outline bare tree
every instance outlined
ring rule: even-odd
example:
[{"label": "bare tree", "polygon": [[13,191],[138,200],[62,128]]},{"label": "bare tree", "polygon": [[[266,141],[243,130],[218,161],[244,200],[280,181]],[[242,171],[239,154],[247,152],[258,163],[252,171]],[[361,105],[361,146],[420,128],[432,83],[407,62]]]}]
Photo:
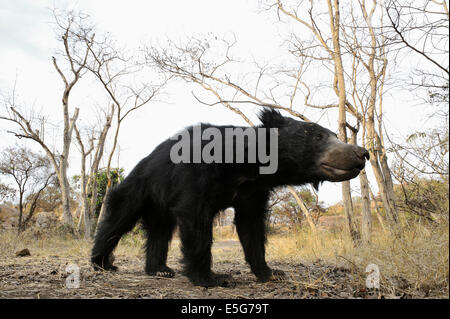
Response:
[{"label": "bare tree", "polygon": [[[73,129],[79,114],[79,108],[74,108],[71,116],[69,103],[72,90],[86,70],[86,64],[88,59],[89,51],[93,38],[92,28],[86,25],[86,16],[72,12],[66,12],[60,13],[54,10],[54,15],[56,23],[56,34],[62,46],[58,54],[64,62],[58,61],[56,57],[52,57],[53,65],[60,77],[64,85],[61,102],[61,108],[63,121],[62,150],[56,151],[45,141],[44,136],[45,126],[47,123],[47,118],[32,111],[27,113],[17,105],[16,98],[15,87],[10,97],[4,97],[4,103],[5,109],[4,114],[0,115],[0,119],[10,121],[16,124],[17,130],[11,132],[17,137],[30,139],[36,142],[43,148],[51,163],[57,175],[61,191],[63,211],[63,222],[69,229],[73,229],[73,219],[70,204],[70,187],[67,173]],[[80,41],[79,34],[83,34],[85,38],[89,38],[89,41]]]},{"label": "bare tree", "polygon": [[[72,80],[67,77],[70,75],[65,75],[63,71],[58,65],[56,58],[52,57],[54,66],[64,83],[64,90],[62,100],[64,126],[63,137],[63,148],[58,165],[58,177],[60,180],[61,191],[63,198],[63,217],[64,223],[73,227],[73,222],[71,213],[69,192],[70,188],[67,175],[68,162],[73,130],[79,113],[79,109],[75,108],[72,118],[69,120],[69,98],[71,91],[80,78],[82,73],[86,68],[89,52],[94,36],[93,29],[85,24],[86,17],[81,14],[77,14],[70,12],[61,15],[55,14],[56,23],[59,29],[62,34],[61,38],[64,46],[64,50],[62,55],[70,65],[70,70],[68,73],[72,76]],[[81,32],[85,38],[89,38],[89,41],[81,41],[79,35]]]},{"label": "bare tree", "polygon": [[[341,26],[340,7],[338,0],[327,0],[327,8],[326,13],[315,13],[315,1],[310,1],[308,6],[302,6],[302,3],[285,7],[281,0],[277,0],[276,5],[277,10],[282,13],[289,19],[305,27],[312,34],[313,40],[310,42],[306,42],[295,36],[291,37],[290,43],[296,55],[330,65],[333,86],[332,86],[339,103],[322,105],[314,105],[309,100],[310,94],[310,90],[307,84],[303,81],[299,82],[306,87],[305,105],[316,108],[327,109],[334,107],[338,107],[338,119],[339,137],[342,141],[347,142],[347,127],[354,131],[357,130],[349,124],[347,120],[347,112],[351,113],[359,120],[360,116],[354,106],[352,106],[347,98],[345,74],[342,56]],[[354,214],[349,180],[342,183],[342,196],[347,225],[352,238],[355,244],[361,236],[354,220]],[[319,23],[320,15],[328,15],[328,24],[323,23]]]},{"label": "bare tree", "polygon": [[[103,114],[105,119],[103,124],[101,119],[95,126],[85,130],[84,134],[81,134],[77,126],[74,127],[81,156],[80,188],[81,202],[81,211],[78,229],[80,228],[82,222],[84,222],[84,237],[89,238],[92,234],[91,217],[94,211],[97,200],[97,181],[96,177],[99,169],[99,164],[103,155],[107,135],[111,125],[115,109],[113,104],[110,109],[110,112]],[[92,154],[89,168],[86,166],[87,158]],[[83,142],[83,135],[88,140]],[[94,129],[100,127],[102,130]],[[89,202],[89,194],[91,198]]]},{"label": "bare tree", "polygon": [[[343,30],[344,37],[343,41],[346,52],[350,53],[353,57],[352,68],[352,73],[348,75],[352,89],[351,94],[353,103],[362,115],[360,119],[363,129],[362,140],[365,147],[369,150],[371,164],[383,203],[387,217],[390,222],[391,226],[397,222],[398,216],[391,172],[389,168],[383,133],[383,96],[385,88],[388,59],[388,47],[390,43],[385,35],[386,31],[384,24],[384,11],[379,3],[374,0],[369,7],[364,0],[359,0],[355,9],[352,5],[347,21],[346,26]],[[364,183],[365,175],[360,175],[362,191],[368,187]],[[378,14],[379,22],[375,21],[374,14],[377,8],[381,9]],[[362,197],[367,198],[367,194]]]},{"label": "bare tree", "polygon": [[[334,0],[334,4],[329,0],[327,2],[330,21],[330,28],[332,39],[333,49],[327,48],[334,62],[334,88],[335,92],[338,97],[339,111],[338,128],[339,126],[339,137],[343,142],[347,142],[347,121],[346,116],[347,94],[345,87],[345,77],[341,51],[340,30],[341,30],[340,23],[341,23],[339,2],[338,0]],[[360,237],[360,235],[357,227],[355,227],[353,205],[351,196],[350,181],[344,181],[342,184],[342,191],[345,214],[347,218],[348,225],[353,241],[356,242]]]},{"label": "bare tree", "polygon": [[[131,57],[127,55],[124,49],[119,49],[116,43],[109,35],[105,35],[101,40],[92,41],[86,34],[82,33],[78,35],[86,44],[89,49],[91,59],[86,66],[89,71],[101,85],[112,102],[112,111],[111,115],[115,120],[114,134],[112,147],[109,153],[106,168],[106,172],[108,179],[106,194],[103,199],[104,204],[108,193],[112,185],[110,172],[112,160],[118,144],[118,139],[122,123],[131,113],[139,109],[149,103],[160,91],[164,85],[164,80],[159,83],[151,84],[142,77],[144,66]],[[99,219],[100,220],[104,212],[104,205],[102,204]],[[108,129],[111,124],[109,120]]]},{"label": "bare tree", "polygon": [[[19,219],[18,222],[18,232],[21,232],[25,223],[30,220],[36,208],[36,203],[42,191],[49,184],[50,180],[54,174],[50,169],[50,162],[45,156],[35,153],[28,149],[23,147],[10,147],[3,150],[0,159],[0,174],[11,177],[15,182],[18,193]],[[33,194],[26,202],[26,193]],[[28,205],[28,215],[24,218],[25,209]]]},{"label": "bare tree", "polygon": [[[345,125],[352,133],[352,143],[357,143],[356,135],[362,126],[361,140],[371,154],[370,162],[375,174],[388,218],[395,223],[397,219],[397,214],[392,180],[383,139],[382,107],[387,61],[387,53],[386,48],[388,44],[383,26],[383,14],[379,15],[380,23],[374,24],[374,13],[376,8],[382,6],[373,0],[369,9],[364,1],[353,2],[347,5],[347,14],[339,23],[339,2],[328,2],[328,11],[324,10],[320,5],[316,8],[313,1],[309,2],[309,7],[302,3],[298,6],[291,5],[291,9],[285,9],[279,0],[276,7],[292,19],[307,27],[318,42],[307,42],[292,36],[289,42],[292,49],[297,55],[322,63],[325,67],[331,63],[330,69],[334,72],[333,89],[339,98],[338,103],[321,104],[310,102],[311,90],[308,83],[300,82],[306,88],[305,105],[313,108],[322,109],[338,108],[341,120],[340,132],[343,132],[344,123],[342,119],[344,110],[356,120],[356,125],[351,125],[346,121]],[[369,184],[364,170],[360,176],[360,183],[364,207],[365,217],[370,219],[370,209],[368,193]],[[348,193],[345,189],[343,195],[344,203],[348,203],[346,208],[348,224],[352,226],[351,202]],[[324,12],[327,12],[330,19],[330,32],[324,31]],[[363,218],[363,225],[364,237],[368,238],[370,221]],[[343,59],[346,53],[351,53],[350,58]],[[318,47],[324,48],[323,53],[318,53]],[[346,62],[348,72],[342,68]],[[339,24],[341,30],[335,30]],[[332,48],[327,43],[333,44]],[[344,102],[345,108],[341,107]],[[330,34],[328,38],[324,36]],[[337,53],[339,57],[336,61]]]},{"label": "bare tree", "polygon": [[81,167],[80,182],[81,204],[81,210],[80,217],[77,229],[79,230],[79,225],[80,227],[82,221],[84,221],[84,227],[85,225],[84,233],[85,237],[89,238],[91,234],[91,227],[89,207],[87,187],[87,183],[86,176],[87,178],[86,167],[86,159],[94,149],[94,138],[92,134],[89,136],[88,147],[86,148],[82,140],[81,135],[76,125],[75,125],[74,129],[76,134],[76,138],[80,149],[81,157]]}]

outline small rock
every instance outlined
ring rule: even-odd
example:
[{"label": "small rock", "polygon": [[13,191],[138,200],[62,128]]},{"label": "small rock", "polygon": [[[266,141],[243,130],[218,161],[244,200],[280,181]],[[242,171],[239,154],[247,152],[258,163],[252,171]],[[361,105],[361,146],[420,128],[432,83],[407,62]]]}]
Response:
[{"label": "small rock", "polygon": [[16,251],[16,256],[19,257],[31,256],[31,254],[29,250],[30,249],[24,248],[26,249],[21,250],[17,252]]}]

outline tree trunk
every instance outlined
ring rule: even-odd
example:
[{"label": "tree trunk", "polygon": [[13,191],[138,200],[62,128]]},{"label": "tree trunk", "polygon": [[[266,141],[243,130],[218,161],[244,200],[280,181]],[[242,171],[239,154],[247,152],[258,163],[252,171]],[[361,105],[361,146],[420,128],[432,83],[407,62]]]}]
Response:
[{"label": "tree trunk", "polygon": [[18,233],[21,233],[22,229],[22,225],[23,209],[23,191],[21,190],[19,190],[20,194],[19,195],[19,212],[18,229]]},{"label": "tree trunk", "polygon": [[84,227],[84,237],[88,239],[89,238],[91,237],[91,222],[89,208],[89,204],[87,198],[85,198],[85,200],[83,202],[83,207]]},{"label": "tree trunk", "polygon": [[[346,111],[345,107],[346,101],[345,80],[341,52],[339,31],[340,33],[340,19],[339,2],[338,0],[334,0],[334,5],[328,0],[328,10],[330,21],[330,27],[332,36],[333,48],[332,55],[334,63],[335,69],[334,89],[339,99],[339,117],[338,121],[339,131],[339,136],[340,140],[346,143],[347,142],[346,121]],[[354,223],[354,215],[351,195],[350,182],[345,180],[342,184],[342,192],[345,215],[346,215],[347,225],[354,244],[356,244],[360,237],[359,232]]]},{"label": "tree trunk", "polygon": [[387,160],[386,152],[383,146],[381,146],[380,162],[383,175],[386,186],[386,188],[389,204],[391,205],[391,209],[393,213],[393,218],[398,221],[398,214],[395,199],[396,201],[396,198],[393,185],[392,176],[391,172],[388,165]]},{"label": "tree trunk", "polygon": [[98,193],[97,186],[98,188],[97,182],[96,173],[91,175],[92,176],[93,176],[92,184],[89,186],[92,192],[91,196],[90,205],[90,210],[92,219],[91,226],[95,229],[96,229],[95,214],[97,205]]},{"label": "tree trunk", "polygon": [[370,161],[377,183],[379,190],[380,195],[383,203],[383,207],[385,208],[386,217],[390,225],[392,226],[397,223],[397,219],[396,214],[392,209],[387,193],[384,177],[378,162],[376,158],[377,154],[374,152],[369,151],[371,157]]},{"label": "tree trunk", "polygon": [[[97,184],[97,174],[100,162],[103,155],[104,147],[107,135],[111,126],[113,116],[115,112],[115,107],[113,103],[111,106],[111,114],[107,115],[107,119],[104,127],[100,135],[93,161],[90,172],[90,175],[87,182],[87,190],[91,189],[91,200],[89,204],[89,209],[91,220],[94,216],[96,209],[98,195]],[[95,230],[97,228],[91,223],[91,229],[93,225]],[[91,233],[92,236],[92,230]]]},{"label": "tree trunk", "polygon": [[59,179],[61,191],[62,201],[62,218],[63,224],[73,230],[74,226],[73,217],[71,212],[70,199],[70,187],[69,182],[67,176],[67,164],[60,163],[61,166],[60,170]]},{"label": "tree trunk", "polygon": [[[375,126],[375,113],[377,94],[381,97],[382,91],[378,92],[377,84],[378,80],[374,64],[376,58],[378,45],[371,21],[373,12],[368,16],[364,1],[362,4],[362,11],[369,29],[371,40],[371,45],[368,62],[366,67],[368,71],[370,80],[370,94],[368,102],[367,115],[367,121],[368,143],[367,147],[371,156],[370,160],[376,179],[385,209],[386,213],[391,225],[397,223],[397,212],[394,201],[395,197],[393,191],[393,185],[391,175],[387,163],[385,151],[380,136],[376,131]],[[382,76],[381,85],[384,86],[384,79],[386,68],[386,59],[380,74]],[[379,128],[381,128],[381,118],[382,114],[379,114]]]},{"label": "tree trunk", "polygon": [[371,189],[369,187],[369,192],[371,197],[371,201],[373,204],[375,208],[377,218],[384,232],[387,232],[387,230],[380,212],[377,204],[376,199]]},{"label": "tree trunk", "polygon": [[83,223],[84,216],[83,215],[83,211],[82,209],[78,210],[80,211],[79,216],[77,227],[77,232],[79,233],[81,231],[81,227]]},{"label": "tree trunk", "polygon": [[347,223],[347,227],[352,239],[353,243],[357,245],[361,237],[361,236],[355,222],[353,205],[351,196],[350,181],[343,181],[342,184],[342,194],[344,206],[344,210]]},{"label": "tree trunk", "polygon": [[112,179],[108,178],[107,186],[105,192],[105,194],[102,200],[102,204],[97,221],[96,231],[98,229],[98,225],[99,225],[105,213],[106,207],[106,203],[105,205],[111,186],[111,180]]},{"label": "tree trunk", "polygon": [[105,206],[106,201],[109,194],[110,189],[112,186],[111,174],[110,172],[112,159],[117,145],[118,140],[118,136],[122,119],[121,116],[121,110],[119,105],[117,105],[117,125],[113,143],[112,149],[109,155],[108,161],[106,169],[107,179],[108,177],[107,185],[104,197],[103,196],[102,204],[97,223],[96,229],[98,229],[98,226],[105,212],[106,207]]},{"label": "tree trunk", "polygon": [[363,169],[359,175],[361,192],[361,196],[363,204],[362,211],[362,220],[361,224],[362,238],[365,243],[370,243],[371,241],[372,223],[372,219],[370,202],[369,185],[365,169]]},{"label": "tree trunk", "polygon": [[[84,237],[86,238],[90,238],[91,236],[91,226],[90,217],[89,204],[87,194],[87,184],[86,180],[85,161],[85,157],[82,160],[81,181],[80,180],[81,187],[81,191],[82,205],[81,210],[80,219],[83,218],[84,222]],[[84,154],[82,155],[85,156]]]},{"label": "tree trunk", "polygon": [[64,118],[64,140],[63,151],[60,157],[59,170],[60,172],[58,176],[60,182],[62,199],[63,215],[63,224],[73,230],[74,226],[73,217],[71,212],[70,197],[70,186],[67,175],[68,160],[72,138],[73,129],[79,113],[79,109],[75,107],[75,109],[72,119],[68,120],[68,93],[65,92],[63,100]]},{"label": "tree trunk", "polygon": [[[361,230],[361,237],[365,243],[370,243],[371,239],[372,221],[370,201],[369,188],[369,184],[365,168],[360,173],[359,177],[360,183],[361,194],[361,198],[363,205],[362,209]],[[352,131],[351,144],[356,145],[357,143],[357,130]],[[366,131],[363,129],[362,135],[362,139],[363,145],[365,140],[364,136]]]}]

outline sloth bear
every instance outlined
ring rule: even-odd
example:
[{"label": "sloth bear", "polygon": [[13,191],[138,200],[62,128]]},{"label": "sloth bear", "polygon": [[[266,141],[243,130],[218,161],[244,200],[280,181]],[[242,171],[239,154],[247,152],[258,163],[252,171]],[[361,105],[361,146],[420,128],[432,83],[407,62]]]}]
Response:
[{"label": "sloth bear", "polygon": [[[151,276],[174,277],[174,271],[166,265],[168,249],[174,229],[178,226],[182,246],[184,273],[194,285],[209,287],[228,284],[229,276],[216,274],[211,271],[212,221],[218,212],[229,207],[234,207],[236,229],[245,254],[245,258],[255,276],[262,282],[284,278],[283,271],[269,268],[265,259],[265,255],[267,204],[271,190],[281,185],[302,185],[310,182],[316,189],[322,181],[338,182],[355,178],[364,167],[369,155],[367,149],[341,142],[333,132],[314,123],[298,121],[281,115],[277,110],[266,108],[258,114],[262,124],[255,127],[216,126],[207,124],[187,128],[184,132],[163,142],[149,155],[140,161],[123,182],[111,189],[107,198],[105,214],[100,223],[95,237],[91,260],[95,269],[117,270],[111,260],[112,253],[122,236],[133,228],[140,218],[147,233],[145,272]],[[214,137],[209,142],[205,136]],[[180,151],[186,153],[180,157]]]}]

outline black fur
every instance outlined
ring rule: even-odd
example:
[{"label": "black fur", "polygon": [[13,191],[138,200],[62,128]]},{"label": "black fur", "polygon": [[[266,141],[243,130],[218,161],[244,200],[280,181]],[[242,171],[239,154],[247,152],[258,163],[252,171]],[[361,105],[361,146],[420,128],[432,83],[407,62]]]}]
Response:
[{"label": "black fur", "polygon": [[[271,175],[260,175],[258,169],[260,163],[225,164],[210,163],[190,164],[186,163],[174,164],[169,158],[170,149],[177,141],[169,139],[162,143],[148,156],[139,162],[122,183],[112,189],[107,199],[106,212],[97,232],[91,260],[97,269],[116,270],[109,257],[123,234],[131,230],[140,218],[148,235],[145,271],[150,275],[173,277],[174,273],[166,264],[168,246],[175,228],[179,227],[183,255],[184,273],[195,285],[212,286],[223,284],[229,278],[211,273],[211,264],[212,226],[214,217],[219,211],[232,206],[235,210],[235,224],[245,254],[245,258],[256,277],[262,281],[283,278],[283,271],[270,269],[265,260],[265,247],[266,237],[265,220],[267,216],[266,204],[271,190],[275,187],[283,185],[300,185],[311,182],[316,188],[323,180],[338,180],[320,166],[323,158],[343,157],[339,167],[356,170],[356,175],[364,164],[367,150],[346,144],[336,144],[334,133],[316,124],[297,121],[283,116],[275,110],[265,109],[258,115],[264,128],[278,128],[278,171]],[[223,132],[226,127],[202,124],[202,129],[217,127]],[[341,152],[336,157],[329,152]],[[348,173],[343,179],[353,178]]]}]

